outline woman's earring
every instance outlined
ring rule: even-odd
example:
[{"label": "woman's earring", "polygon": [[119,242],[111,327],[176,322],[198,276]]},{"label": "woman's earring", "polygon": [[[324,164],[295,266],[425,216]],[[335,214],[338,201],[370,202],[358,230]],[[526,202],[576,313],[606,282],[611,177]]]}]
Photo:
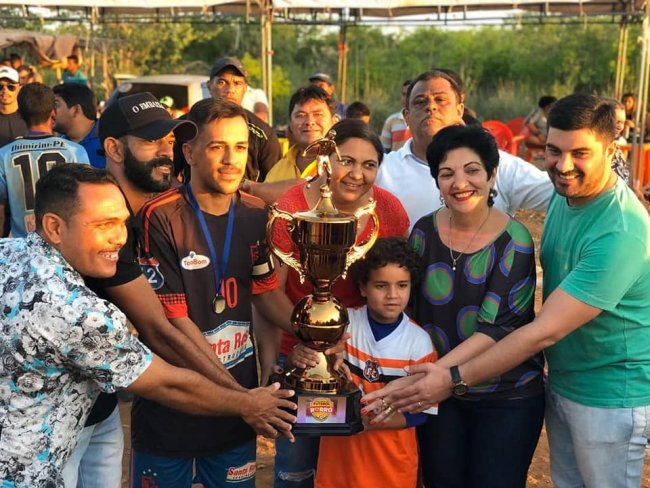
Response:
[{"label": "woman's earring", "polygon": [[492,188],[489,193],[489,195],[492,199],[496,198],[496,197],[498,194],[497,190],[494,188]]},{"label": "woman's earring", "polygon": [[446,207],[447,205],[442,195],[440,195],[440,201],[441,205]]}]

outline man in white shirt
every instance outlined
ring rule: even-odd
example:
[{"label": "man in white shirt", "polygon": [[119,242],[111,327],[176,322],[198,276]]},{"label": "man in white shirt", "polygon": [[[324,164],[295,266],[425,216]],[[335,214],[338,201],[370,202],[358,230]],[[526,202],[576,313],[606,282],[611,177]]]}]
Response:
[{"label": "man in white shirt", "polygon": [[[429,169],[426,159],[426,149],[433,136],[441,129],[450,125],[461,124],[464,107],[460,90],[456,82],[446,73],[434,70],[419,75],[410,86],[407,95],[408,105],[403,113],[413,135],[403,147],[386,155],[378,173],[376,184],[390,191],[398,197],[408,214],[412,226],[422,217],[442,206],[439,191]],[[505,212],[513,215],[519,208],[541,210],[546,208],[553,190],[552,184],[547,174],[528,162],[500,150],[500,159],[496,182],[495,206]]]}]

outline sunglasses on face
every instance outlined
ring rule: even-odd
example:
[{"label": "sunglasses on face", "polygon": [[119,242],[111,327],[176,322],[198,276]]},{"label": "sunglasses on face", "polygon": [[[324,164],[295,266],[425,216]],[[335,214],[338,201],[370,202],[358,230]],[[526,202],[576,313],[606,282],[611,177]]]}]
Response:
[{"label": "sunglasses on face", "polygon": [[7,91],[13,92],[17,89],[17,85],[15,84],[0,84],[0,91],[4,90],[5,88],[9,90]]}]

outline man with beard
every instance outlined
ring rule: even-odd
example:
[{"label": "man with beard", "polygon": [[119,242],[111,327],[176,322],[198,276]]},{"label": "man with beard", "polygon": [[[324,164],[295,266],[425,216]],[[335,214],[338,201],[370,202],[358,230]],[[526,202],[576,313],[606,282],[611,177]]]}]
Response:
[{"label": "man with beard", "polygon": [[410,379],[398,379],[388,387],[366,396],[368,402],[380,397],[395,410],[413,412],[423,405],[439,402],[453,395],[464,395],[469,387],[498,376],[542,350],[548,362],[548,379],[546,397],[546,426],[549,442],[553,485],[559,488],[586,486],[596,488],[635,488],[640,486],[647,440],[650,435],[650,352],[648,345],[650,322],[650,217],[632,190],[612,171],[612,158],[615,151],[615,110],[606,99],[584,94],[574,94],[559,100],[549,112],[545,164],[555,189],[550,202],[541,242],[540,259],[543,270],[543,305],[535,320],[519,328],[497,342],[483,334],[475,334],[463,343],[463,357],[457,366],[445,367],[436,364],[409,367]]},{"label": "man with beard", "polygon": [[[398,197],[406,210],[412,226],[422,217],[441,207],[440,193],[430,172],[426,157],[426,149],[432,138],[441,128],[456,124],[462,124],[464,107],[462,90],[447,70],[433,70],[421,74],[409,86],[407,94],[407,106],[404,111],[404,115],[413,136],[399,150],[388,153],[379,169],[376,184],[390,191]],[[552,192],[552,186],[548,176],[533,165],[503,151],[499,151],[500,157],[496,183],[495,206],[506,213],[513,214],[520,208],[542,210],[546,208]]]},{"label": "man with beard", "polygon": [[28,131],[25,136],[19,138],[0,149],[0,229],[4,229],[5,219],[5,207],[9,205],[11,237],[25,237],[27,233],[35,230],[34,203],[35,182],[55,165],[66,163],[89,163],[87,154],[83,147],[75,143],[53,135],[52,128],[54,113],[54,94],[50,88],[40,83],[32,83],[23,87],[18,96],[18,110],[22,118],[27,123]]},{"label": "man with beard", "polygon": [[[119,307],[138,331],[140,339],[156,353],[172,364],[193,369],[218,384],[239,391],[247,391],[234,380],[214,355],[205,353],[205,340],[199,335],[189,337],[177,329],[167,320],[163,309],[150,284],[156,287],[158,277],[155,267],[145,268],[146,278],[139,265],[139,231],[134,216],[148,199],[171,187],[173,147],[175,140],[184,141],[192,139],[196,134],[196,127],[192,122],[172,119],[167,111],[152,94],[145,92],[119,98],[106,108],[99,120],[98,134],[106,157],[106,168],[118,182],[132,216],[128,224],[128,240],[120,252],[116,275],[110,278],[86,280],[87,285],[100,296],[109,300]],[[115,396],[101,395],[97,401],[75,451],[65,468],[66,486],[77,486],[77,476],[83,478],[84,487],[115,488],[120,487],[123,437]],[[286,413],[274,410],[259,412],[243,419],[258,433],[275,437],[278,432],[290,436],[290,426],[286,421]],[[270,390],[264,394],[278,396],[286,393]]]},{"label": "man with beard", "polygon": [[[146,203],[140,211],[143,223],[143,266],[154,279],[152,283],[169,319],[175,326],[204,343],[206,352],[222,363],[243,387],[254,388],[258,384],[257,351],[253,338],[252,302],[269,322],[291,331],[289,320],[293,306],[280,288],[265,241],[267,215],[262,201],[237,190],[246,170],[249,135],[245,110],[238,105],[223,99],[206,99],[195,103],[186,118],[199,126],[198,136],[183,145],[183,152],[191,170],[191,182],[162,194]],[[193,482],[212,487],[235,483],[242,487],[253,487],[255,482],[255,433],[239,418],[211,418],[189,415],[148,400],[136,399],[132,417],[132,488],[147,487],[147,473],[157,472],[156,486],[160,488],[190,488]],[[196,480],[192,475],[195,462]]]}]

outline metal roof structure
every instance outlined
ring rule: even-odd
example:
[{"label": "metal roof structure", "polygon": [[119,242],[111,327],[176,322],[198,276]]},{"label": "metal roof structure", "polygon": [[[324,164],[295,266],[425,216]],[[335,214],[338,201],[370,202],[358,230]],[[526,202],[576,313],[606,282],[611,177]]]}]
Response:
[{"label": "metal roof structure", "polygon": [[[114,21],[135,21],[146,18],[157,20],[165,18],[175,20],[203,18],[206,22],[231,21],[227,17],[236,15],[250,22],[252,16],[258,18],[261,25],[263,85],[271,104],[272,28],[273,22],[326,24],[343,26],[375,22],[384,23],[430,25],[468,20],[472,12],[494,12],[496,18],[502,19],[511,16],[542,22],[571,17],[582,20],[597,19],[620,24],[619,48],[616,70],[616,96],[620,98],[627,46],[627,26],[631,23],[642,23],[640,71],[638,89],[639,103],[636,125],[643,134],[650,82],[650,6],[646,0],[357,0],[353,3],[346,0],[143,0],[136,4],[131,0],[0,0],[0,7],[13,7],[28,15],[33,15],[33,9],[39,9],[38,17],[55,18],[62,10],[76,12],[88,18],[91,23]],[[642,154],[640,142],[632,146],[632,161],[640,161]],[[339,63],[339,70],[345,79],[345,59]],[[73,20],[68,17],[57,20]]]},{"label": "metal roof structure", "polygon": [[27,12],[33,8],[51,9],[54,13],[63,9],[84,12],[100,17],[123,14],[160,16],[164,15],[177,16],[193,14],[210,15],[245,15],[258,16],[271,11],[278,20],[295,18],[300,15],[327,17],[338,23],[373,18],[397,20],[406,16],[441,16],[452,13],[497,11],[514,13],[525,12],[547,15],[602,16],[642,15],[645,7],[645,0],[416,0],[358,0],[351,6],[348,0],[183,0],[145,0],[135,3],[129,0],[0,0],[1,7],[19,7]]}]

